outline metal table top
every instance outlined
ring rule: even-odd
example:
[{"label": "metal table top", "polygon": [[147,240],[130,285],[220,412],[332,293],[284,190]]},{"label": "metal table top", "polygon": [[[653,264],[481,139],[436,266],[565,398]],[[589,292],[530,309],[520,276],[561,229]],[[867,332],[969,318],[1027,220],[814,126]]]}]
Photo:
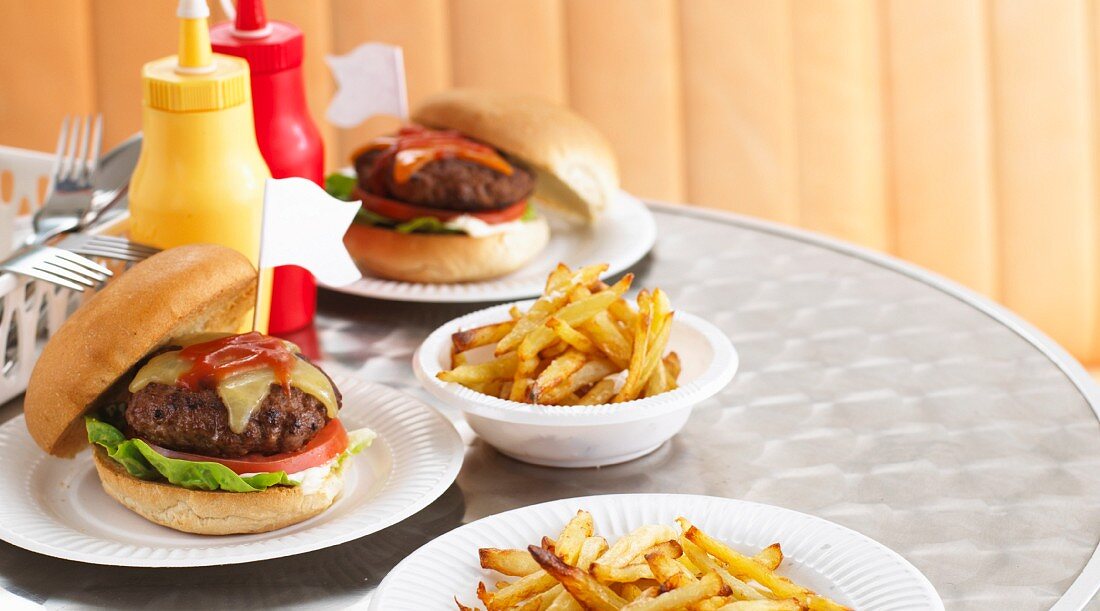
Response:
[{"label": "metal table top", "polygon": [[[727,332],[741,354],[741,369],[732,384],[715,398],[699,405],[683,432],[649,457],[603,469],[561,470],[527,465],[502,456],[472,435],[457,413],[443,408],[470,443],[459,479],[439,500],[402,524],[351,543],[301,556],[244,565],[195,569],[128,569],[85,565],[39,556],[0,542],[0,585],[9,593],[50,606],[202,608],[295,606],[339,608],[363,603],[392,566],[424,542],[459,525],[504,510],[548,500],[596,493],[675,492],[717,495],[779,505],[829,519],[866,534],[901,553],[925,573],[951,609],[1076,609],[1088,603],[1100,583],[1100,561],[1089,563],[1100,539],[1100,395],[1083,369],[1051,341],[998,306],[917,268],[818,236],[732,216],[655,205],[660,237],[655,250],[635,268],[638,286],[665,288],[675,308],[701,315]],[[419,341],[440,323],[481,306],[388,303],[323,292],[316,331],[325,359],[433,403],[413,378],[409,360]],[[0,409],[0,421],[19,413],[18,399]]]}]

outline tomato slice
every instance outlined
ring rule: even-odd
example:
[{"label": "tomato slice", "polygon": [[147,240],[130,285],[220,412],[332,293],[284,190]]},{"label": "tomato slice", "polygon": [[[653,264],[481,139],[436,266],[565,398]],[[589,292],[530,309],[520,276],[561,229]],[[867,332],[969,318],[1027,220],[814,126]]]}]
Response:
[{"label": "tomato slice", "polygon": [[299,472],[312,467],[320,466],[347,449],[349,443],[347,433],[339,419],[331,419],[300,451],[271,455],[252,454],[236,458],[215,457],[172,450],[149,444],[157,452],[169,458],[179,459],[197,462],[213,462],[221,464],[238,474],[284,471],[289,474]]},{"label": "tomato slice", "polygon": [[498,210],[486,211],[458,211],[418,206],[379,196],[369,193],[361,189],[357,189],[354,196],[360,199],[364,208],[374,213],[399,222],[404,222],[423,217],[433,217],[445,222],[463,215],[469,215],[490,224],[495,224],[514,221],[522,217],[526,206],[526,199]]}]

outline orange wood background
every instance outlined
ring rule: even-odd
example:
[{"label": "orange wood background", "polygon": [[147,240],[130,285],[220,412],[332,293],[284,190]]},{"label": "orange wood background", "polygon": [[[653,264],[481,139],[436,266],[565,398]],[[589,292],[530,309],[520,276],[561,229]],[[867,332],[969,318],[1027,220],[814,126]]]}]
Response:
[{"label": "orange wood background", "polygon": [[[297,22],[308,34],[306,74],[311,106],[319,120],[334,87],[323,61],[324,53],[343,53],[370,39],[404,46],[411,102],[450,86],[476,85],[534,93],[568,104],[602,128],[618,150],[625,187],[641,196],[729,210],[810,228],[902,256],[996,298],[1035,323],[1088,363],[1100,363],[1100,287],[1096,243],[1100,222],[1097,90],[1100,85],[1100,16],[1093,0],[268,0],[269,15]],[[139,67],[145,61],[175,51],[174,0],[40,0],[0,2],[0,144],[50,150],[63,114],[103,111],[110,143],[139,129]],[[366,137],[395,124],[381,117],[350,131],[323,127],[332,167]]]}]

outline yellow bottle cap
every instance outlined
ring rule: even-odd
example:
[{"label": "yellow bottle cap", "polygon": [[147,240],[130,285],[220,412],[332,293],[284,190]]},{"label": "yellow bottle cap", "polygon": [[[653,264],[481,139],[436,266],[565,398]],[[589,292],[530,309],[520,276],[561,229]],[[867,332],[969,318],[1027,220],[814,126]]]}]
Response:
[{"label": "yellow bottle cap", "polygon": [[212,53],[207,22],[209,11],[205,0],[180,0],[177,15],[180,19],[178,54],[148,63],[143,67],[143,104],[148,107],[173,112],[197,112],[218,110],[233,107],[250,101],[249,65],[244,59]]}]

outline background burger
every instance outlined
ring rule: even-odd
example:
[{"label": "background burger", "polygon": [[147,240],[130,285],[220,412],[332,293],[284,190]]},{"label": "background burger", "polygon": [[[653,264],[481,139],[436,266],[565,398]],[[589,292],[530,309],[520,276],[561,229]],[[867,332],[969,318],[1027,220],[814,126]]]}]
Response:
[{"label": "background burger", "polygon": [[428,98],[413,115],[414,123],[394,134],[373,139],[352,156],[356,176],[330,175],[327,186],[331,194],[345,199],[362,201],[362,208],[344,241],[359,265],[371,274],[402,281],[435,283],[473,281],[500,276],[521,267],[542,251],[549,239],[549,227],[539,208],[553,210],[583,222],[593,223],[618,188],[617,168],[609,144],[590,124],[565,108],[540,99],[478,90],[454,90]]},{"label": "background burger", "polygon": [[253,304],[256,274],[249,261],[231,249],[211,245],[193,245],[164,251],[134,266],[80,307],[47,343],[29,381],[25,402],[26,423],[33,438],[47,453],[70,458],[91,442],[94,462],[105,491],[129,509],[158,524],[197,534],[262,533],[296,523],[326,510],[341,492],[347,458],[368,446],[374,434],[365,429],[348,433],[338,418],[341,396],[330,379],[286,341],[257,333],[233,334]]}]

